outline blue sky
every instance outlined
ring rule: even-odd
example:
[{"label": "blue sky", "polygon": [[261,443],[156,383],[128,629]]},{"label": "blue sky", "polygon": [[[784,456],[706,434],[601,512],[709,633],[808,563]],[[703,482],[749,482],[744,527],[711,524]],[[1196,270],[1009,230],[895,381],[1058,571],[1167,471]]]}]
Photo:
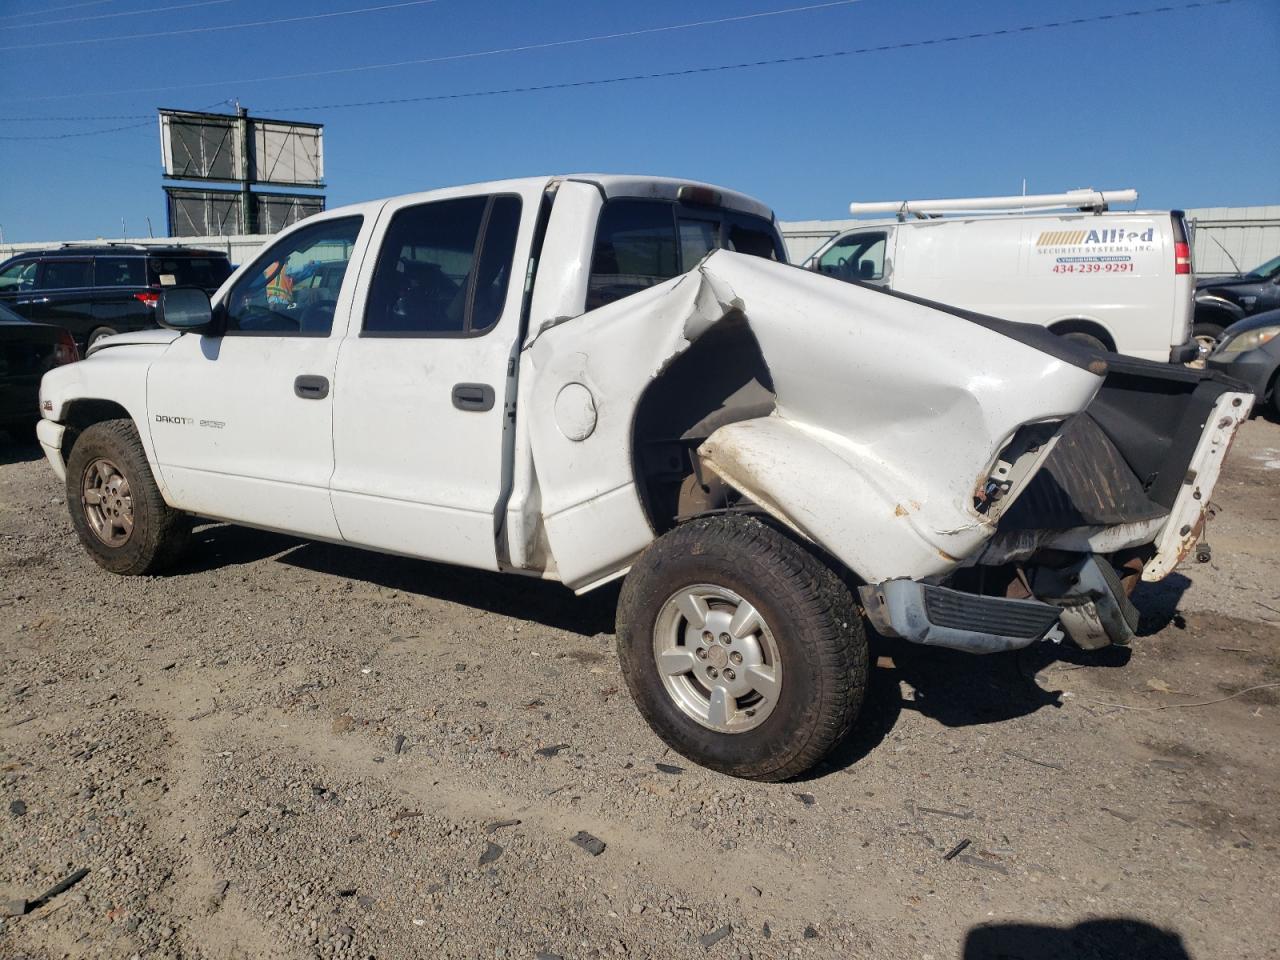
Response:
[{"label": "blue sky", "polygon": [[[759,68],[537,93],[351,109],[293,110],[310,105],[457,93],[649,73],[902,43],[1152,7],[1182,0],[1061,0],[1055,3],[862,0],[780,15],[544,49],[321,77],[249,82],[267,76],[461,54],[807,6],[822,0],[651,0],[644,4],[550,0],[443,0],[352,16],[158,38],[51,46],[28,45],[204,27],[373,6],[397,0],[213,1],[146,15],[118,15],[196,3],[184,0],[2,0],[0,15],[0,137],[66,133],[122,126],[130,120],[15,120],[9,118],[152,116],[157,106],[200,108],[237,97],[258,115],[324,122],[329,205],[465,182],[546,172],[623,171],[705,179],[747,191],[773,205],[782,219],[839,218],[850,200],[1007,193],[1048,192],[1083,186],[1139,188],[1143,205],[1157,208],[1280,203],[1280,128],[1275,115],[1280,79],[1280,1],[1258,0],[968,41]],[[0,224],[8,241],[83,238],[145,232],[148,215],[160,233],[165,220],[156,125],[63,140],[0,140]],[[102,17],[54,26],[45,21]]]}]

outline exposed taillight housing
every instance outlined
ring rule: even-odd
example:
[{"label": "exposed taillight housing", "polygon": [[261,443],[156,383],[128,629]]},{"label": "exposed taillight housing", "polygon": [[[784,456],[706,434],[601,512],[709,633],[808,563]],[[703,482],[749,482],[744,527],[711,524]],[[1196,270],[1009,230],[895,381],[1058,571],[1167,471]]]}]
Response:
[{"label": "exposed taillight housing", "polygon": [[1191,238],[1188,231],[1184,212],[1180,210],[1172,210],[1171,217],[1173,230],[1175,275],[1190,275],[1193,271],[1192,256],[1190,244]]},{"label": "exposed taillight housing", "polygon": [[53,362],[56,367],[78,361],[80,357],[76,343],[70,334],[63,329],[58,335],[58,339],[53,352]]},{"label": "exposed taillight housing", "polygon": [[1190,249],[1188,244],[1184,242],[1176,242],[1174,245],[1174,256],[1175,274],[1180,275],[1186,275],[1192,272]]},{"label": "exposed taillight housing", "polygon": [[137,300],[154,309],[158,306],[159,294],[153,291],[137,292],[132,296]]}]

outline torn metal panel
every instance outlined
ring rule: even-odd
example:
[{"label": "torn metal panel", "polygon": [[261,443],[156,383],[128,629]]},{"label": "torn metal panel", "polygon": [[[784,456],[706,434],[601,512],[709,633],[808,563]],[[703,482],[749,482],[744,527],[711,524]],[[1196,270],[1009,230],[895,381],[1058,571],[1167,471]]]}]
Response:
[{"label": "torn metal panel", "polygon": [[[1086,406],[1102,382],[1098,374],[952,313],[741,254],[718,250],[688,274],[567,322],[541,324],[522,360],[522,375],[532,378],[530,440],[547,538],[563,580],[573,586],[627,563],[654,536],[636,492],[630,433],[635,407],[648,384],[693,341],[730,315],[744,317],[762,352],[777,398],[773,416],[720,427],[702,446],[708,465],[766,509],[819,543],[867,580],[940,575],[991,537],[1001,511],[1016,499],[1017,490],[985,514],[975,508],[974,488],[987,480],[1001,451],[1024,423],[1061,420]],[[556,400],[568,384],[580,384],[592,397],[597,421],[589,437],[570,440],[574,425],[556,423]]]},{"label": "torn metal panel", "polygon": [[[542,525],[561,579],[572,588],[596,581],[630,562],[655,537],[637,491],[632,452],[632,430],[637,402],[650,382],[697,337],[738,307],[724,288],[694,271],[564,323],[544,326],[521,358],[521,379],[531,382],[528,401],[536,415],[527,419],[530,446],[541,502]],[[595,419],[589,432],[583,431],[582,413],[586,397],[590,399]],[[568,387],[578,400],[570,405],[560,400]]]}]

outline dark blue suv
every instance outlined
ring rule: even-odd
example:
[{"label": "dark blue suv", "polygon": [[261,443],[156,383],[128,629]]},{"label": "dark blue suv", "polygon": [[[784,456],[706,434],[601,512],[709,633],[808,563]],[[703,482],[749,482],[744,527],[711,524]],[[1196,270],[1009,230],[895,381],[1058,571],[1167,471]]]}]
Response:
[{"label": "dark blue suv", "polygon": [[199,287],[212,295],[232,271],[225,252],[172,246],[130,245],[66,245],[55,249],[23,253],[0,264],[0,303],[28,320],[56,325],[70,331],[81,351],[103,336],[155,326],[155,310],[162,286]]}]

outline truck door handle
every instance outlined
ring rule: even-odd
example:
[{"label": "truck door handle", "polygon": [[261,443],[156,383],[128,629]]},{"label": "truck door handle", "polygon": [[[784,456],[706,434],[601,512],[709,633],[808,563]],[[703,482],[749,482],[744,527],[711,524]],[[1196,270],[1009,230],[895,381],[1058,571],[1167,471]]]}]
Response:
[{"label": "truck door handle", "polygon": [[28,299],[15,301],[15,305],[36,305],[49,303],[51,298],[47,297],[42,298]]},{"label": "truck door handle", "polygon": [[474,383],[459,383],[454,386],[452,393],[452,402],[457,409],[476,412],[484,412],[493,408],[495,400],[494,390],[490,385]]},{"label": "truck door handle", "polygon": [[299,375],[294,382],[294,393],[300,398],[318,400],[327,397],[329,390],[329,382],[326,377],[317,375]]}]

